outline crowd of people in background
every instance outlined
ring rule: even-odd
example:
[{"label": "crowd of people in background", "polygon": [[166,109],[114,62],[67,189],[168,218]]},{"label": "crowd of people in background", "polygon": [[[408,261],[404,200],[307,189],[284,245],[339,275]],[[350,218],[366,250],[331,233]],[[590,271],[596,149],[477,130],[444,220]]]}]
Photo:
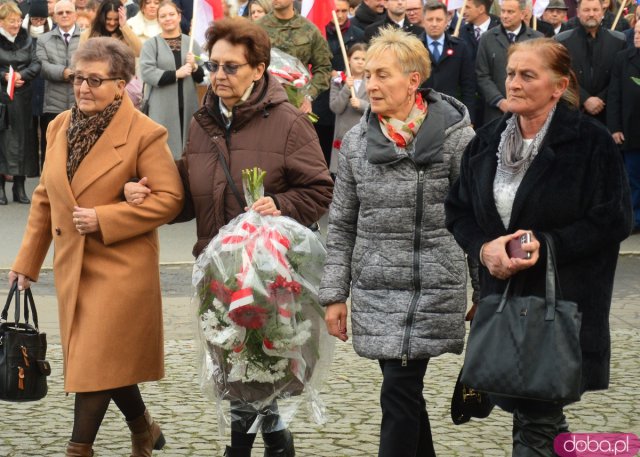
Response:
[{"label": "crowd of people in background", "polygon": [[[298,0],[241,0],[236,4],[223,3],[225,16],[242,16],[211,26],[206,43],[192,43],[193,0],[25,0],[0,2],[0,206],[9,204],[4,183],[12,181],[12,201],[29,205],[24,179],[40,176],[48,161],[46,151],[61,154],[46,138],[74,142],[85,154],[89,151],[78,131],[67,138],[54,130],[67,116],[72,127],[86,121],[77,111],[110,118],[123,105],[128,117],[143,127],[148,120],[139,111],[167,129],[166,145],[179,167],[182,189],[173,170],[171,194],[185,194],[186,207],[159,214],[147,228],[152,231],[162,220],[198,220],[197,255],[223,223],[244,210],[225,182],[231,179],[199,152],[206,149],[249,153],[229,165],[232,172],[258,164],[270,172],[265,189],[278,197],[265,197],[263,211],[288,215],[307,225],[317,221],[330,204],[334,178],[336,187],[329,226],[329,259],[321,294],[331,319],[329,332],[346,341],[346,300],[350,293],[358,306],[351,315],[361,321],[354,342],[359,353],[379,360],[383,377],[381,455],[435,455],[422,387],[429,357],[463,350],[466,260],[451,236],[432,236],[450,229],[466,253],[476,303],[481,292],[503,286],[503,266],[493,257],[519,201],[515,192],[529,184],[523,177],[539,151],[544,158],[562,137],[584,142],[590,163],[568,163],[587,193],[604,198],[619,222],[624,218],[625,191],[612,181],[621,180],[614,160],[602,165],[604,158],[622,154],[631,190],[635,232],[640,230],[640,16],[637,9],[620,16],[616,0],[550,0],[544,12],[536,11],[531,0],[468,0],[464,11],[450,11],[444,2],[428,0],[335,0],[336,21],[319,28],[301,15]],[[148,455],[164,441],[140,399],[135,376],[124,394],[95,380],[102,393],[98,400],[80,397],[76,421],[87,411],[102,411],[112,397],[126,416]],[[296,110],[287,104],[283,90],[268,71],[270,46],[289,54],[310,69],[311,80]],[[443,295],[440,322],[426,320],[395,328],[381,339],[368,314],[387,314],[390,307],[433,306],[414,294],[414,288]],[[76,74],[74,54],[95,37],[98,49],[110,49],[105,37],[117,39],[116,51],[136,61],[131,68],[98,72],[105,77]],[[570,193],[577,200],[563,210],[563,221],[539,207],[539,219],[527,221],[526,228],[554,232],[584,220],[579,211],[583,195]],[[500,406],[514,414],[514,447],[529,448],[524,435],[535,409],[505,400]],[[608,254],[628,232],[622,221],[614,234],[602,223],[581,234]],[[98,111],[77,105],[89,87],[106,91],[110,82],[117,89]],[[266,437],[267,455],[295,456],[289,431]],[[392,227],[407,208],[422,217],[422,204],[432,211],[431,226]],[[249,455],[253,442],[240,427],[226,455]],[[553,434],[566,429],[561,406],[542,411]],[[605,356],[593,360],[600,377],[585,380],[585,389],[607,387]],[[482,159],[495,168],[496,147],[499,153],[498,177],[478,176],[469,161]],[[576,272],[591,260],[577,259],[564,232],[555,235]],[[416,255],[432,256],[433,277],[425,277],[409,266]],[[86,444],[95,438],[101,419],[90,428],[74,431],[74,440]],[[433,201],[425,203],[415,189],[414,173],[421,167],[427,170],[417,178]],[[114,62],[87,54],[87,46],[79,61],[98,67]],[[429,337],[410,346],[405,334],[411,327]],[[429,439],[397,439],[407,427],[413,427]],[[414,353],[410,374],[398,384],[393,381]],[[414,235],[424,232],[433,246],[416,249]],[[95,123],[94,141],[116,128]],[[143,201],[150,191],[144,179],[135,190]],[[389,304],[375,292],[382,288],[395,294]],[[37,268],[23,268],[21,280],[37,276]],[[563,189],[563,169],[549,176]],[[492,194],[497,197],[491,215],[483,215]],[[385,243],[397,243],[397,252],[384,256]],[[415,405],[416,417],[405,417],[400,409]],[[520,164],[513,156],[522,146],[528,154]],[[49,199],[42,184],[33,202]],[[519,84],[523,95],[514,101],[513,86]],[[306,115],[314,112],[320,119],[311,126]],[[538,256],[540,245],[536,238],[529,249]],[[401,396],[404,387],[415,393],[414,399]],[[395,267],[400,271],[395,279],[384,273]],[[90,455],[90,447],[66,455]],[[480,196],[474,186],[482,181],[486,188]],[[161,370],[155,366],[150,379],[159,379]],[[375,165],[393,165],[380,174]],[[443,221],[448,192],[448,224]],[[597,189],[602,182],[617,191]],[[538,455],[548,456],[548,442]],[[121,198],[120,187],[109,203]],[[607,155],[597,155],[596,142]],[[594,323],[593,332],[607,332]],[[597,349],[606,352],[608,339]],[[565,145],[556,150],[575,150]]]},{"label": "crowd of people in background", "polygon": [[[367,44],[383,26],[398,27],[418,37],[427,49],[432,67],[430,77],[422,86],[455,97],[466,105],[475,129],[505,113],[505,69],[507,52],[510,44],[544,36],[554,37],[569,49],[581,89],[581,109],[607,126],[624,153],[634,192],[634,202],[640,222],[640,185],[635,177],[637,147],[625,139],[622,118],[637,117],[632,101],[623,108],[613,90],[612,101],[608,100],[616,55],[626,49],[630,56],[635,55],[634,31],[639,11],[625,10],[625,14],[617,15],[619,3],[608,0],[551,0],[540,17],[534,17],[532,0],[469,0],[461,16],[437,0],[335,0],[335,9],[346,50],[358,44]],[[151,117],[169,129],[171,149],[177,159],[187,138],[190,117],[200,103],[208,80],[206,70],[193,59],[199,59],[200,47],[184,52],[193,17],[193,0],[175,0],[173,12],[160,14],[161,0],[79,0],[68,3],[52,0],[24,0],[18,3],[24,37],[29,37],[27,48],[36,50],[31,68],[41,67],[32,77],[26,75],[18,92],[28,94],[29,106],[12,103],[8,110],[34,120],[28,130],[35,134],[24,136],[25,147],[12,152],[3,150],[0,162],[0,204],[5,204],[4,182],[14,181],[14,201],[29,203],[29,197],[22,190],[22,176],[38,176],[46,156],[46,128],[54,117],[72,106],[73,96],[68,84],[71,71],[68,64],[79,44],[94,36],[113,36],[125,42],[137,57],[136,78],[126,87],[136,106],[145,105],[152,110]],[[311,69],[311,86],[299,108],[304,112],[314,112],[320,119],[314,124],[328,167],[335,173],[341,136],[351,128],[367,103],[365,89],[352,100],[351,88],[359,89],[362,78],[346,81],[346,68],[333,20],[320,31],[300,15],[300,2],[293,0],[247,0],[236,5],[223,0],[225,15],[244,16],[266,29],[274,46],[296,57]],[[637,88],[628,83],[624,92],[633,100]],[[345,97],[336,97],[342,89],[348,103],[343,108],[336,105]],[[176,26],[168,15],[177,15],[180,23]]]}]

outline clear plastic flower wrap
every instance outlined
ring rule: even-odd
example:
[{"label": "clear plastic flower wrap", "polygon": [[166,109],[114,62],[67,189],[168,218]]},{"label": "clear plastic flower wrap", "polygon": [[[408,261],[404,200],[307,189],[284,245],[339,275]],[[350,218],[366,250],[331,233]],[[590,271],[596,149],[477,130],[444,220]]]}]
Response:
[{"label": "clear plastic flower wrap", "polygon": [[[279,81],[287,94],[289,102],[298,108],[302,105],[304,98],[308,93],[310,86],[312,77],[307,67],[297,58],[277,48],[272,47],[270,55],[270,64],[267,71]],[[313,113],[309,113],[309,119],[314,123],[318,121],[318,116]]]},{"label": "clear plastic flower wrap", "polygon": [[[232,420],[249,421],[242,428],[250,433],[276,431],[291,420],[301,405],[306,402],[311,419],[320,424],[326,421],[325,408],[318,394],[328,373],[333,356],[333,339],[328,335],[324,322],[324,310],[318,303],[318,289],[326,252],[322,243],[315,233],[288,217],[263,216],[251,210],[237,217],[221,229],[197,259],[193,273],[201,354],[201,386],[204,392],[217,399],[221,430]],[[245,183],[245,193],[262,192],[259,172],[253,188]]]}]

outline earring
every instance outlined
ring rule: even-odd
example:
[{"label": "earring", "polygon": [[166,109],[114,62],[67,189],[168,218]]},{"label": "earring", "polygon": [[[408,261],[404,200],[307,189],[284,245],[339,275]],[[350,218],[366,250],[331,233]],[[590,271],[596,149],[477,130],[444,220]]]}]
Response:
[{"label": "earring", "polygon": [[122,94],[118,92],[116,92],[114,99],[115,100],[121,100],[122,98]]}]

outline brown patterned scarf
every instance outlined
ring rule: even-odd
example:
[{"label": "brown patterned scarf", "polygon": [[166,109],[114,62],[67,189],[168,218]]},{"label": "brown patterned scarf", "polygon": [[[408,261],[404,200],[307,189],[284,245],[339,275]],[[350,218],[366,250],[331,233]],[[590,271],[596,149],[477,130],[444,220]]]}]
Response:
[{"label": "brown patterned scarf", "polygon": [[120,107],[122,102],[122,98],[117,98],[101,112],[93,116],[89,117],[82,113],[78,108],[76,104],[72,107],[70,125],[67,135],[68,146],[67,173],[69,182],[71,182],[80,164],[103,133]]}]

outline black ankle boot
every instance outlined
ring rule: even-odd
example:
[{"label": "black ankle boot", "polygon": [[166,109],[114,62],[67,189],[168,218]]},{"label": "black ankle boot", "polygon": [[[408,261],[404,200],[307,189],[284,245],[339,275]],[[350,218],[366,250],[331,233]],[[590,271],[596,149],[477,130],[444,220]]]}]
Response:
[{"label": "black ankle boot", "polygon": [[8,202],[5,191],[5,179],[3,175],[0,175],[0,205],[6,205],[9,203]]},{"label": "black ankle boot", "polygon": [[287,429],[270,433],[262,433],[265,449],[264,457],[295,457],[295,451],[293,437],[292,433]]},{"label": "black ankle boot", "polygon": [[226,451],[225,449],[224,457],[251,457],[251,447],[226,446]]},{"label": "black ankle boot", "polygon": [[25,176],[14,176],[14,181],[12,191],[13,189],[13,201],[18,203],[25,204],[30,204],[30,199],[27,197],[24,186],[25,182]]}]

